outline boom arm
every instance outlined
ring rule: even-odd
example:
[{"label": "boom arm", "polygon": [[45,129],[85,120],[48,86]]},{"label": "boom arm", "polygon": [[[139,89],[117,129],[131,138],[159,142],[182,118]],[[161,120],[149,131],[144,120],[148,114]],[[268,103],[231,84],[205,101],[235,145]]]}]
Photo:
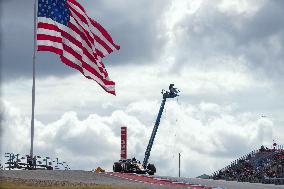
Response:
[{"label": "boom arm", "polygon": [[150,155],[150,154],[153,144],[158,128],[160,123],[160,121],[163,111],[166,101],[167,98],[174,98],[179,95],[178,94],[179,91],[175,88],[172,87],[175,85],[171,84],[170,83],[169,90],[170,91],[166,91],[162,90],[163,98],[162,102],[160,106],[159,112],[154,126],[150,139],[146,150],[144,159],[143,164],[144,168],[148,167],[147,166]]}]

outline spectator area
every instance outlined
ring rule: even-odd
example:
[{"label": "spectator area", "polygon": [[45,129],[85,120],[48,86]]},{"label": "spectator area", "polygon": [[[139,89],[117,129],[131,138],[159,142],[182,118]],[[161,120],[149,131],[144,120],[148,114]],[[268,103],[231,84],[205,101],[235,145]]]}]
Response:
[{"label": "spectator area", "polygon": [[228,166],[212,174],[212,178],[216,180],[223,180],[245,182],[273,184],[284,185],[284,151],[283,146],[273,145],[273,147],[269,148],[262,146],[257,150],[255,150],[239,159],[234,161]]}]

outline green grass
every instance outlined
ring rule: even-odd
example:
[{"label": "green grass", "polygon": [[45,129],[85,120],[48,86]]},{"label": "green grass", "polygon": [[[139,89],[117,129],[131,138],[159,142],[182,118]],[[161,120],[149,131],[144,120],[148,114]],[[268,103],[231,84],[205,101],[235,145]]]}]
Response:
[{"label": "green grass", "polygon": [[85,186],[39,186],[23,184],[18,182],[6,181],[1,181],[0,185],[0,189],[143,189],[141,188],[134,187],[120,186],[113,186],[103,185]]}]

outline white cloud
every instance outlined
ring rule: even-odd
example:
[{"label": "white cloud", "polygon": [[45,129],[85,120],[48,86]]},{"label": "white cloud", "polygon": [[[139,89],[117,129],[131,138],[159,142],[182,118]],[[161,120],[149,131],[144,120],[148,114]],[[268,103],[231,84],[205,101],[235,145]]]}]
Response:
[{"label": "white cloud", "polygon": [[[222,109],[219,104],[201,102],[197,107],[187,103],[180,104],[172,100],[167,103],[151,154],[150,161],[157,164],[158,174],[176,176],[175,171],[177,154],[181,151],[183,162],[183,174],[189,176],[196,176],[203,173],[210,173],[227,164],[231,161],[263,144],[269,145],[273,138],[275,132],[277,132],[273,126],[273,122],[268,118],[263,118],[255,119],[255,115],[249,113],[243,114],[234,114],[226,109]],[[144,156],[144,151],[148,143],[148,141],[154,122],[149,125],[146,120],[155,118],[158,110],[157,103],[145,100],[131,103],[125,109],[117,110],[106,116],[101,116],[97,114],[91,114],[84,119],[79,119],[75,112],[66,112],[56,121],[45,124],[37,120],[35,124],[35,153],[42,155],[47,155],[68,161],[73,169],[82,169],[89,170],[98,166],[111,170],[113,161],[119,159],[120,127],[124,125],[128,126],[128,152],[129,156],[135,156],[142,161]],[[4,107],[1,114],[5,118],[1,121],[2,131],[2,152],[17,152],[23,154],[27,153],[29,149],[29,133],[30,129],[29,118],[19,110],[6,101],[4,101]],[[209,114],[212,109],[219,107],[220,111],[216,114]],[[134,113],[138,113],[137,117]]]},{"label": "white cloud", "polygon": [[200,107],[201,111],[206,112],[214,112],[219,113],[220,111],[220,106],[217,104],[213,103],[209,103],[201,102]]},{"label": "white cloud", "polygon": [[203,0],[184,0],[186,1],[172,0],[170,4],[167,11],[165,11],[164,19],[163,20],[165,25],[168,30],[174,30],[177,23],[178,23],[186,17],[196,13],[196,12],[202,4]]},{"label": "white cloud", "polygon": [[[78,73],[64,78],[50,77],[37,79],[36,84],[36,115],[45,120],[52,118],[52,120],[58,119],[60,115],[67,111],[75,111],[82,115],[86,116],[94,112],[99,112],[105,114],[118,108],[123,108],[134,101],[141,101],[142,105],[144,100],[153,104],[145,104],[144,110],[140,109],[138,111],[148,111],[154,107],[154,101],[160,100],[160,89],[167,89],[168,83],[175,83],[177,87],[181,90],[181,96],[199,96],[203,97],[208,95],[218,97],[229,95],[238,92],[267,89],[271,85],[269,81],[252,77],[248,71],[243,66],[243,60],[235,61],[226,58],[227,62],[231,61],[234,69],[232,69],[228,66],[224,66],[219,68],[206,70],[195,67],[186,67],[177,74],[163,70],[164,65],[159,63],[148,66],[143,65],[114,67],[110,69],[112,77],[116,84],[117,96],[115,97],[104,92],[94,81],[86,79]],[[13,82],[3,84],[3,97],[14,104],[27,114],[31,113],[31,80],[18,79]],[[20,98],[17,96],[21,94]]]},{"label": "white cloud", "polygon": [[268,1],[266,0],[252,0],[248,1],[244,0],[236,0],[232,1],[222,0],[218,5],[219,10],[227,14],[231,15],[246,16],[252,16]]}]

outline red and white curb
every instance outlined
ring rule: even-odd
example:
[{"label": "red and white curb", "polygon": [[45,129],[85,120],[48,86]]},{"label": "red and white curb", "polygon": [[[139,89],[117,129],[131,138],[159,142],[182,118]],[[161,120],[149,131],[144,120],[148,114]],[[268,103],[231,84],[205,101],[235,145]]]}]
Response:
[{"label": "red and white curb", "polygon": [[131,181],[143,183],[148,184],[164,186],[169,186],[181,188],[198,189],[225,189],[223,188],[214,188],[206,186],[198,185],[185,182],[181,182],[179,181],[166,179],[152,176],[146,175],[142,175],[131,173],[121,173],[107,172],[109,173],[104,173],[110,176],[112,176],[124,179]]}]

